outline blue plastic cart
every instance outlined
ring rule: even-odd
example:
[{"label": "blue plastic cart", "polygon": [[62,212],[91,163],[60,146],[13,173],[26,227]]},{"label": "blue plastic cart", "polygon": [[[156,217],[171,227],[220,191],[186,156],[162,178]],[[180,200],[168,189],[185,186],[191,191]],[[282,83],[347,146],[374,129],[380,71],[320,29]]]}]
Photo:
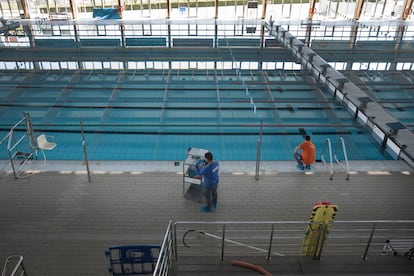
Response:
[{"label": "blue plastic cart", "polygon": [[110,264],[109,272],[113,275],[130,275],[147,274],[152,273],[156,265],[160,249],[160,246],[156,245],[129,245],[125,246],[116,246],[108,248],[105,253],[108,258],[109,258]]}]

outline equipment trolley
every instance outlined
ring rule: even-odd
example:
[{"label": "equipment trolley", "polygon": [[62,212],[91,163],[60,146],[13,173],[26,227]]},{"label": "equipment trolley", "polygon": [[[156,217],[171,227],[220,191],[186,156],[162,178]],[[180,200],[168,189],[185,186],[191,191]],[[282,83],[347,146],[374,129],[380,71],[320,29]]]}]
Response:
[{"label": "equipment trolley", "polygon": [[128,275],[148,274],[153,272],[158,259],[159,252],[161,247],[158,245],[126,245],[124,246],[117,246],[109,247],[105,252],[105,254],[109,260],[110,264],[109,272],[113,275],[121,276]]},{"label": "equipment trolley", "polygon": [[183,163],[183,194],[186,199],[194,199],[198,201],[200,197],[201,191],[202,178],[196,175],[195,166],[203,166],[205,165],[204,161],[204,157],[205,153],[209,152],[209,150],[191,147],[187,151],[187,155],[185,160]]}]

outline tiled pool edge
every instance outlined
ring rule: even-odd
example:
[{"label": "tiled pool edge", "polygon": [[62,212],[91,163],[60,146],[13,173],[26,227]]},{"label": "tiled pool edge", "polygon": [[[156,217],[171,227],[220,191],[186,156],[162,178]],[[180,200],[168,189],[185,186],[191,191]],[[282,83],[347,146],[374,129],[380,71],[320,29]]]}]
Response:
[{"label": "tiled pool edge", "polygon": [[[115,172],[129,172],[133,173],[156,172],[169,172],[182,173],[182,161],[141,161],[127,160],[121,161],[117,160],[111,161],[99,161],[93,160],[88,162],[90,171],[94,173]],[[372,161],[361,160],[359,161],[350,161],[350,172],[407,172],[414,173],[414,169],[402,160],[394,160]],[[28,170],[47,172],[49,171],[74,172],[86,172],[86,166],[83,160],[48,160],[45,167],[42,161],[33,160]],[[299,172],[296,167],[295,161],[260,161],[259,171],[263,174],[269,174],[281,172]],[[229,161],[221,160],[221,172],[226,173],[236,173],[255,174],[256,168],[256,161]],[[13,172],[9,160],[0,160],[0,172],[5,173]],[[314,164],[312,172],[328,172],[327,166],[319,162]],[[345,170],[338,165],[334,165],[334,171],[340,172]]]}]

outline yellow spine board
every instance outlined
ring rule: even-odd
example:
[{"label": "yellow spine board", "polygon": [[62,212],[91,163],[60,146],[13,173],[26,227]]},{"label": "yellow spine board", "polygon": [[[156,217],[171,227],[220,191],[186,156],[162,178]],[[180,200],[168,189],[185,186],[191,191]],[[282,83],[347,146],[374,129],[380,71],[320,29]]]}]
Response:
[{"label": "yellow spine board", "polygon": [[321,251],[323,243],[330,231],[337,211],[337,206],[335,205],[320,203],[315,204],[311,214],[310,221],[305,233],[305,235],[302,246],[302,256],[313,256],[318,255]]}]

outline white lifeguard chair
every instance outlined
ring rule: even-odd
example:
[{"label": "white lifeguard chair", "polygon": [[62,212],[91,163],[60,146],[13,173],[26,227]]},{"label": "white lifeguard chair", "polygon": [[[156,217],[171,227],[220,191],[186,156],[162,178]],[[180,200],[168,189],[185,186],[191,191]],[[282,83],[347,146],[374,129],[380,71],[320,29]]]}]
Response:
[{"label": "white lifeguard chair", "polygon": [[[44,134],[42,134],[38,136],[36,140],[37,140],[37,147],[41,152],[43,156],[43,166],[46,166],[46,155],[44,151],[47,150],[49,151],[54,149],[57,145],[56,143],[48,141],[47,136]],[[50,137],[52,137],[51,135]]]},{"label": "white lifeguard chair", "polygon": [[48,141],[47,138],[48,137],[44,134],[42,134],[38,136],[37,139],[38,148],[42,150],[53,150],[57,145],[56,143]]}]

